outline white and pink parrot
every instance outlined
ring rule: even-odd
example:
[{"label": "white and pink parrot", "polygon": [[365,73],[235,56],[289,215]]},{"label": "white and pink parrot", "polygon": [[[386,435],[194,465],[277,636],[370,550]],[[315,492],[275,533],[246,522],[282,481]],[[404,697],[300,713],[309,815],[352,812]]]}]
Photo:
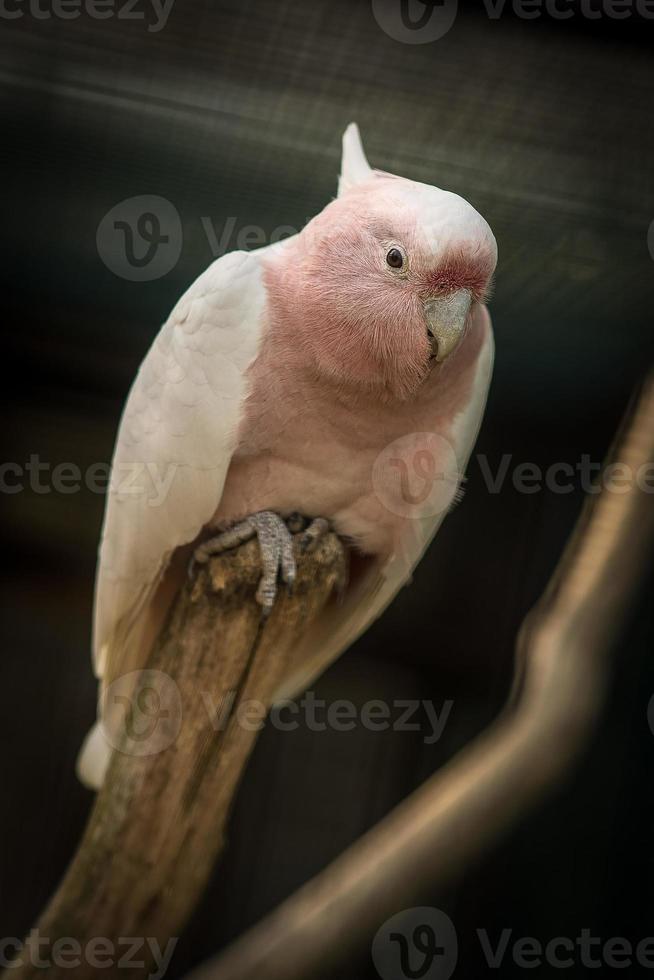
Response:
[{"label": "white and pink parrot", "polygon": [[[362,567],[340,602],[331,603],[299,642],[278,697],[290,697],[304,688],[376,619],[410,577],[448,508],[421,494],[406,493],[411,460],[420,457],[433,479],[461,478],[482,419],[493,362],[493,338],[485,300],[497,260],[496,241],[486,221],[461,196],[370,168],[355,123],[345,131],[338,196],[296,236],[258,250],[227,253],[212,264],[182,296],[145,357],[129,395],[117,437],[97,570],[94,627],[94,664],[104,689],[122,675],[145,666],[153,641],[194,557],[199,561],[257,534],[262,558],[262,577],[257,597],[265,613],[273,604],[279,581],[291,585],[295,571],[288,520],[298,514],[307,519],[306,543],[330,526],[361,557]],[[100,786],[112,751],[100,720],[86,739],[78,770],[86,785]]]}]

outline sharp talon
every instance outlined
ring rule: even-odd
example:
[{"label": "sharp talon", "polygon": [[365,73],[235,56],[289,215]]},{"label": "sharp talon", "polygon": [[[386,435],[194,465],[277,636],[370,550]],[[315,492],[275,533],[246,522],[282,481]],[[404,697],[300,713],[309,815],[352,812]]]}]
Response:
[{"label": "sharp talon", "polygon": [[274,592],[273,594],[267,589],[261,589],[261,586],[257,591],[255,597],[257,602],[264,608],[268,607],[272,609],[276,595]]},{"label": "sharp talon", "polygon": [[261,606],[262,616],[267,619],[274,606],[277,594],[277,590],[276,585],[272,585],[262,579],[260,583],[255,596],[257,603]]}]

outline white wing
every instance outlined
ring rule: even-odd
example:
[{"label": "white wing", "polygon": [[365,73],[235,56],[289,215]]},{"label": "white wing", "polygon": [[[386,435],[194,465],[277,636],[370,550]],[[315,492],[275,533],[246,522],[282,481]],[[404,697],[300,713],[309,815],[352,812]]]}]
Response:
[{"label": "white wing", "polygon": [[[200,276],[178,302],[143,361],[129,395],[118,432],[106,507],[96,576],[94,622],[94,666],[105,688],[117,677],[143,666],[159,627],[167,599],[161,587],[172,553],[181,545],[192,542],[217,510],[236,440],[246,389],[245,373],[257,354],[264,320],[265,290],[262,282],[260,253],[231,252],[217,260]],[[111,754],[100,723],[95,725],[84,743],[78,761],[78,774],[84,783],[98,789]],[[155,594],[163,601],[154,603]]]},{"label": "white wing", "polygon": [[[408,535],[404,540],[402,553],[395,554],[386,564],[374,563],[356,585],[349,589],[344,602],[330,606],[300,642],[293,654],[293,668],[274,695],[276,701],[295,697],[304,690],[380,616],[393,599],[401,587],[409,581],[412,573],[439,528],[444,514],[435,519],[413,520],[409,522]],[[466,409],[455,421],[452,443],[456,454],[459,473],[464,473],[475,442],[483,415],[492,371],[494,348],[490,318],[487,310],[482,307],[486,338],[478,359],[476,374],[471,397]]]},{"label": "white wing", "polygon": [[214,262],[183,295],[158,335],[141,366],[128,398],[118,433],[101,543],[96,581],[94,636],[94,659],[97,674],[108,683],[121,674],[140,667],[146,652],[138,641],[145,608],[160,583],[174,549],[193,540],[216,511],[236,439],[245,393],[245,372],[257,354],[266,300],[258,253],[233,252]]}]

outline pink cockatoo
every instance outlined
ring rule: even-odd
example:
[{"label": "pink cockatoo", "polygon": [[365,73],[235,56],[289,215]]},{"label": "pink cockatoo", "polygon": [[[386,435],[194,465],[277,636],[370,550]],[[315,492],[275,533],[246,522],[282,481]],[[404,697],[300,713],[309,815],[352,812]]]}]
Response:
[{"label": "pink cockatoo", "polygon": [[[129,395],[117,438],[97,571],[94,631],[94,664],[104,686],[145,665],[153,640],[194,556],[197,561],[257,534],[264,569],[257,597],[264,611],[271,608],[279,582],[291,584],[295,573],[288,519],[299,514],[307,518],[306,543],[330,525],[361,557],[362,568],[340,601],[330,604],[299,642],[278,697],[289,697],[303,689],[378,617],[410,575],[439,526],[466,464],[482,418],[493,362],[492,331],[484,302],[496,264],[496,242],[487,223],[468,202],[453,193],[369,168],[355,123],[345,131],[338,196],[297,235],[269,247],[226,254],[213,263],[179,300],[146,356]],[[91,731],[80,757],[79,772],[85,784],[99,787],[112,751],[101,721]],[[435,498],[412,490],[412,466],[432,482],[442,480]]]}]

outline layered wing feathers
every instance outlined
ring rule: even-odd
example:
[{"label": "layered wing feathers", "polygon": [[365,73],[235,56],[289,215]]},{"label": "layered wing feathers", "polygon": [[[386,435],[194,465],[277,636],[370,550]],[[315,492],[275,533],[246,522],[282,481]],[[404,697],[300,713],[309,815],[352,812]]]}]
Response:
[{"label": "layered wing feathers", "polygon": [[143,362],[131,390],[120,425],[113,462],[98,563],[94,627],[94,657],[97,674],[109,681],[125,670],[142,666],[134,660],[135,625],[157,586],[175,548],[194,539],[217,509],[236,440],[246,389],[245,372],[257,354],[264,316],[265,295],[257,253],[233,252],[214,262],[180,299]]}]

